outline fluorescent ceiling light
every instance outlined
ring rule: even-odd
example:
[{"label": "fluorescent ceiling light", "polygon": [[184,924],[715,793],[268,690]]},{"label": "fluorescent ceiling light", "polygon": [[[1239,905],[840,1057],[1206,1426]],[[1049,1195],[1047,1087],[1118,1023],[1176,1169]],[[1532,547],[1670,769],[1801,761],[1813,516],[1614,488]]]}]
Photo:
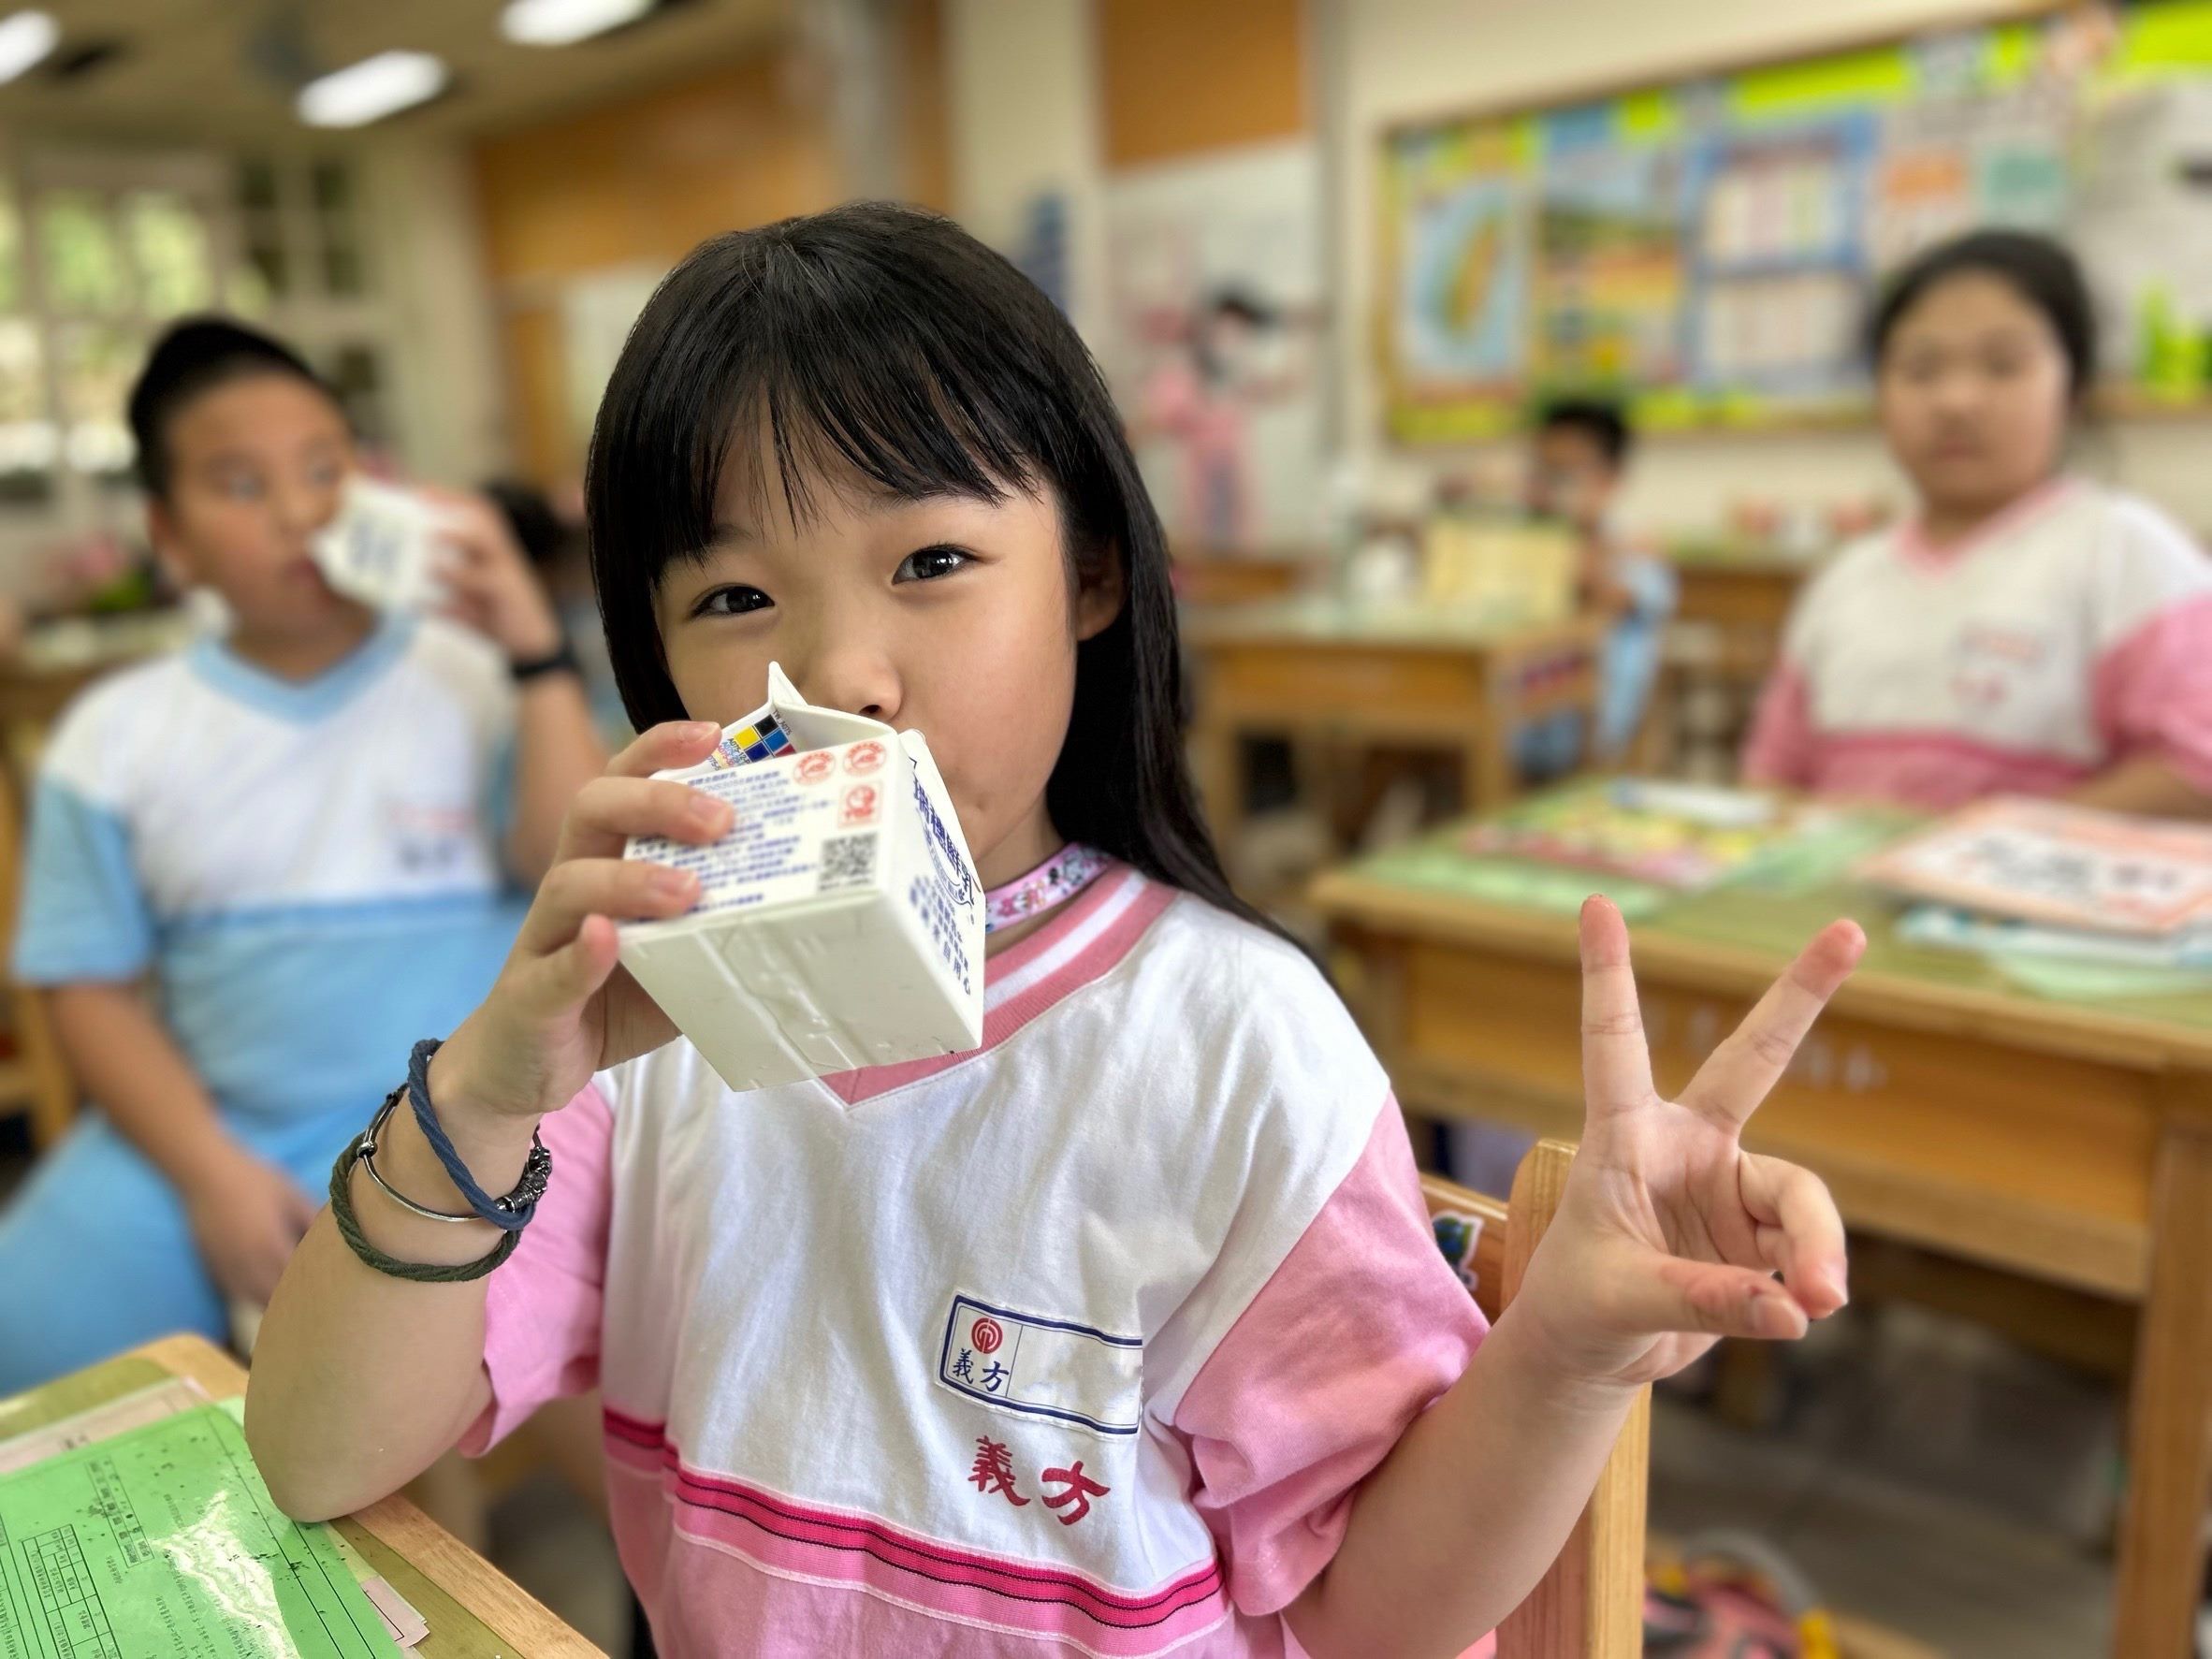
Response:
[{"label": "fluorescent ceiling light", "polygon": [[296,109],[301,121],[318,127],[351,127],[366,124],[429,100],[444,89],[449,78],[444,64],[433,54],[389,50],[308,82],[298,93]]},{"label": "fluorescent ceiling light", "polygon": [[501,16],[500,28],[509,41],[538,46],[558,46],[575,43],[633,22],[653,9],[659,0],[509,0]]},{"label": "fluorescent ceiling light", "polygon": [[0,82],[11,81],[32,68],[51,53],[59,40],[59,26],[49,13],[33,8],[16,12],[0,21]]}]

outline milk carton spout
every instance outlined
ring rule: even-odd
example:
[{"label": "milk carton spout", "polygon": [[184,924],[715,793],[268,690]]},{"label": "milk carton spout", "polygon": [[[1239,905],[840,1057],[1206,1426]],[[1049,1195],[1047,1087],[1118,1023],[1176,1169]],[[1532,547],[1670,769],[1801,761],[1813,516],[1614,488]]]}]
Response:
[{"label": "milk carton spout", "polygon": [[807,702],[779,664],[772,662],[768,673],[768,699],[765,706],[792,735],[793,747],[802,749],[823,749],[869,738],[888,740],[895,736],[890,726],[864,716],[817,706]]}]

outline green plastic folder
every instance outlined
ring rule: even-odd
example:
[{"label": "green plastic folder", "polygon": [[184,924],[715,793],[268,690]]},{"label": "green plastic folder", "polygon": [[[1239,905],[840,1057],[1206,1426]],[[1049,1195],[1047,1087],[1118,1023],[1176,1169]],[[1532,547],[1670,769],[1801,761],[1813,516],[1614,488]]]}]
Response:
[{"label": "green plastic folder", "polygon": [[279,1512],[255,1469],[237,1421],[211,1404],[56,1456],[0,1478],[0,1659],[252,1659],[296,1654],[316,1659],[389,1659],[400,1652],[324,1526],[297,1524]]}]

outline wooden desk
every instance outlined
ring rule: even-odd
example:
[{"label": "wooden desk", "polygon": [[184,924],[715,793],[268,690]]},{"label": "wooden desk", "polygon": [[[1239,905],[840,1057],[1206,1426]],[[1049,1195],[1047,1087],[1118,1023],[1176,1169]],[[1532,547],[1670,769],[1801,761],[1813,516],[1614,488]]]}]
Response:
[{"label": "wooden desk", "polygon": [[1477,811],[1506,804],[1518,787],[1511,737],[1524,722],[1565,707],[1590,712],[1595,692],[1596,619],[1579,618],[1554,624],[1507,628],[1463,620],[1432,608],[1361,609],[1326,601],[1244,608],[1190,618],[1184,631],[1198,679],[1190,752],[1214,834],[1223,843],[1231,839],[1243,813],[1239,741],[1247,736],[1324,736],[1452,749],[1461,756],[1464,801]]},{"label": "wooden desk", "polygon": [[1712,624],[1732,633],[1755,634],[1776,642],[1800,588],[1817,567],[1816,562],[1768,554],[1724,557],[1675,557],[1672,561],[1679,583],[1677,620]]},{"label": "wooden desk", "polygon": [[[1725,890],[1675,901],[1634,927],[1636,965],[1660,1087],[1674,1091],[1822,922],[1850,913],[1869,928],[1870,953],[1754,1124],[1751,1145],[1804,1163],[1825,1176],[1851,1226],[2142,1303],[2131,1401],[2131,1483],[2121,1537],[2114,1652],[2127,1659],[2181,1659],[2203,1585],[2199,1531],[2212,1477],[2212,995],[2178,995],[2093,1008],[2045,1001],[2014,989],[1979,958],[1918,950],[1897,939],[1886,909],[1862,891],[1838,886],[1786,895]],[[1355,868],[1324,876],[1313,896],[1357,959],[1355,998],[1407,1105],[1425,1112],[1513,1122],[1541,1135],[1573,1136],[1581,1122],[1575,919],[1410,885]]]},{"label": "wooden desk", "polygon": [[[605,1659],[599,1649],[397,1494],[333,1524],[427,1621],[430,1634],[412,1652],[422,1659]],[[217,1399],[243,1393],[246,1373],[228,1356],[197,1336],[172,1336],[7,1401],[0,1401],[0,1436],[22,1433],[158,1381],[165,1374],[191,1379]]]},{"label": "wooden desk", "polygon": [[1171,579],[1178,601],[1194,605],[1241,604],[1282,600],[1326,578],[1330,564],[1321,553],[1251,555],[1220,550],[1175,549],[1172,556]]}]

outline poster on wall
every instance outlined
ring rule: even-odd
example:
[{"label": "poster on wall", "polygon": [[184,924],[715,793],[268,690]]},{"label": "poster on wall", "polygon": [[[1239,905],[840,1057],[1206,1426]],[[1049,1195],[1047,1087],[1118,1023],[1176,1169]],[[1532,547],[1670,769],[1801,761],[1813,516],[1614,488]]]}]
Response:
[{"label": "poster on wall", "polygon": [[1600,140],[1578,142],[1571,137],[1551,151],[1541,182],[1536,231],[1534,371],[1538,380],[1661,386],[1678,383],[1685,369],[1682,309],[1683,283],[1679,155],[1672,149],[1631,149]]},{"label": "poster on wall", "polygon": [[1177,548],[1231,552],[1311,546],[1320,533],[1323,430],[1318,374],[1326,357],[1321,284],[1319,167],[1314,144],[1299,139],[1125,171],[1107,185],[1104,209],[1109,307],[1099,353],[1155,501]]},{"label": "poster on wall", "polygon": [[1885,273],[1932,242],[1980,225],[2060,233],[2083,256],[2120,350],[2111,359],[2121,392],[2170,401],[2212,402],[2212,269],[2193,228],[2211,220],[2212,0],[2143,0],[2112,13],[2096,7],[1643,89],[1575,106],[1409,124],[1386,134],[1380,161],[1383,230],[1376,327],[1389,433],[1403,442],[1467,441],[1510,430],[1543,396],[1572,389],[1623,396],[1639,425],[1656,429],[1863,418],[1869,389],[1855,341],[1868,301]]},{"label": "poster on wall", "polygon": [[1396,182],[1405,246],[1395,293],[1391,346],[1397,357],[1426,384],[1468,397],[1494,396],[1518,383],[1525,370],[1532,251],[1530,206],[1509,162],[1511,140],[1503,133],[1473,132],[1407,148]]},{"label": "poster on wall", "polygon": [[1688,195],[1696,214],[1689,228],[1695,279],[1687,324],[1695,385],[1817,404],[1846,394],[1857,377],[1849,344],[1869,266],[1861,235],[1875,128],[1870,119],[1853,118],[1711,138],[1693,148]]},{"label": "poster on wall", "polygon": [[1892,269],[1928,245],[1975,226],[1990,225],[2055,232],[2065,226],[2070,191],[2069,156],[2075,130],[2072,108],[2059,87],[2033,82],[2005,94],[1928,99],[1895,109],[1885,120],[1870,209],[1868,248],[1877,269]]}]

